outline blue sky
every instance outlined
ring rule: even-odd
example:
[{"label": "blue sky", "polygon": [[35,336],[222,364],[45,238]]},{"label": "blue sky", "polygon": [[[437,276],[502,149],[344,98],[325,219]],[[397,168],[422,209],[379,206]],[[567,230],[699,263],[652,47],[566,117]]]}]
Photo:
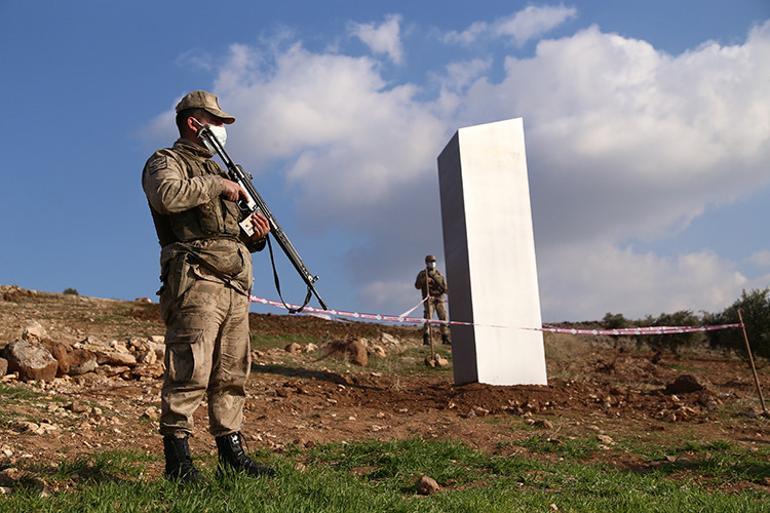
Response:
[{"label": "blue sky", "polygon": [[[173,143],[172,105],[188,90],[203,88],[217,91],[224,108],[240,118],[229,130],[228,150],[255,173],[255,182],[314,273],[321,275],[317,288],[335,308],[399,313],[417,300],[412,282],[425,253],[442,253],[435,157],[457,127],[523,115],[525,121],[542,305],[545,320],[592,319],[610,311],[639,316],[684,308],[715,311],[734,301],[742,288],[767,287],[770,274],[770,245],[765,235],[770,206],[770,3],[764,0],[725,2],[690,1],[606,2],[278,2],[48,2],[1,0],[0,5],[3,118],[0,129],[4,157],[0,225],[5,238],[0,258],[0,283],[53,291],[73,287],[88,295],[121,298],[152,296],[158,285],[158,248],[139,178],[144,161],[154,149]],[[255,256],[255,295],[275,298],[267,255]],[[288,265],[280,265],[288,297],[299,299],[302,289]]]}]

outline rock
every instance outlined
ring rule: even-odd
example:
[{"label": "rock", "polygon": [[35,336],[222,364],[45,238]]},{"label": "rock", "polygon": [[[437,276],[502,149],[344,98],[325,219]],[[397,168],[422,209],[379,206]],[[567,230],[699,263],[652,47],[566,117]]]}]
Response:
[{"label": "rock", "polygon": [[96,354],[97,361],[99,365],[120,366],[125,366],[132,367],[136,365],[137,361],[135,356],[127,351],[127,348],[125,352],[107,351],[98,351]]},{"label": "rock", "polygon": [[696,392],[704,390],[704,386],[699,383],[695,377],[689,374],[684,374],[679,376],[671,383],[666,386],[664,390],[665,394],[683,394]]},{"label": "rock", "polygon": [[23,340],[31,341],[35,341],[39,342],[49,337],[48,333],[44,327],[40,323],[36,321],[31,321],[23,330],[21,336]]},{"label": "rock", "polygon": [[436,365],[436,361],[432,358],[430,356],[426,356],[424,360],[424,362],[425,366],[430,367],[435,367]]},{"label": "rock", "polygon": [[165,355],[165,343],[163,342],[158,343],[151,340],[147,342],[148,350],[154,351],[156,356],[156,360],[163,360]]},{"label": "rock", "polygon": [[12,493],[12,488],[4,486],[0,486],[0,495],[8,495]]},{"label": "rock", "polygon": [[530,424],[534,427],[544,429],[553,430],[554,428],[553,424],[549,421],[544,419],[540,419],[538,420],[533,420],[532,424]]},{"label": "rock", "polygon": [[8,361],[4,358],[0,358],[0,377],[5,376],[7,372],[8,366]]},{"label": "rock", "polygon": [[134,302],[144,304],[152,304],[153,302],[151,298],[147,297],[139,297],[134,299]]},{"label": "rock", "polygon": [[19,379],[23,381],[36,380],[47,381],[51,381],[55,378],[58,367],[58,362],[50,353],[47,349],[38,343],[25,340],[18,340],[13,342],[6,348],[5,353],[8,363],[8,370],[12,372],[18,372]]},{"label": "rock", "polygon": [[387,353],[383,347],[379,345],[372,345],[369,349],[369,353],[373,355],[378,357],[383,358],[387,357]]},{"label": "rock", "polygon": [[318,350],[318,346],[317,345],[312,343],[307,343],[303,349],[303,351],[307,353],[314,352]]},{"label": "rock", "polygon": [[77,401],[73,401],[64,407],[74,413],[87,413],[91,411],[91,407],[81,402]]},{"label": "rock", "polygon": [[366,344],[365,340],[357,339],[350,342],[348,346],[348,349],[351,361],[353,363],[360,366],[368,366],[368,356]]},{"label": "rock", "polygon": [[284,349],[287,352],[291,354],[296,354],[301,352],[302,350],[302,346],[295,342],[287,345]]},{"label": "rock", "polygon": [[139,363],[142,363],[148,365],[153,365],[157,360],[157,354],[152,350],[147,350],[146,352],[140,353],[137,359]]},{"label": "rock", "polygon": [[387,333],[381,333],[380,338],[381,343],[384,345],[399,346],[400,344],[400,340],[394,336]]},{"label": "rock", "polygon": [[153,406],[149,406],[151,407],[146,408],[142,414],[141,418],[145,418],[153,421],[158,419],[160,415],[160,411],[157,407]]},{"label": "rock", "polygon": [[32,422],[26,421],[18,421],[13,424],[13,428],[19,432],[37,432],[40,427],[38,424]]},{"label": "rock", "polygon": [[162,377],[164,374],[164,368],[162,362],[157,362],[152,365],[144,365],[134,368],[131,372],[131,376],[138,379],[141,378],[147,378],[156,379]]},{"label": "rock", "polygon": [[123,353],[130,353],[126,343],[121,341],[116,340],[112,340],[108,345],[114,352]]},{"label": "rock", "polygon": [[428,476],[424,475],[417,481],[416,486],[417,493],[421,495],[431,495],[440,491],[441,489],[437,482],[432,478]]},{"label": "rock", "polygon": [[58,363],[58,375],[79,375],[94,371],[98,367],[97,359],[95,354],[87,350],[79,348],[74,348],[66,344],[50,341],[43,342]]},{"label": "rock", "polygon": [[447,367],[449,364],[449,360],[437,354],[435,360],[437,368],[438,367]]},{"label": "rock", "polygon": [[614,445],[615,441],[609,436],[608,435],[600,434],[601,435],[597,435],[597,439],[602,443],[609,446],[610,445]]}]

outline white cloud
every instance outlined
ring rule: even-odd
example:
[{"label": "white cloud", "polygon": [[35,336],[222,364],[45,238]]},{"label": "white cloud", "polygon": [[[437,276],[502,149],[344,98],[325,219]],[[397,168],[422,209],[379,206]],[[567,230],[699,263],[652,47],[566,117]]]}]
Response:
[{"label": "white cloud", "polygon": [[399,64],[403,62],[403,48],[400,36],[400,27],[401,17],[397,15],[388,15],[383,23],[376,25],[372,23],[361,23],[351,24],[349,30],[350,34],[358,38],[369,47],[372,52],[376,54],[386,54],[394,63]]},{"label": "white cloud", "polygon": [[557,27],[567,21],[577,16],[577,9],[561,6],[529,6],[509,16],[498,19],[490,23],[481,21],[474,22],[468,28],[461,32],[453,31],[444,35],[445,42],[467,45],[485,37],[503,38],[510,39],[515,45],[520,46],[531,39],[535,39]]},{"label": "white cloud", "polygon": [[723,47],[713,43],[675,57],[660,52],[645,42],[602,32],[595,26],[564,39],[540,42],[532,59],[506,59],[506,77],[497,85],[480,78],[469,90],[462,105],[461,124],[518,116],[524,116],[538,240],[548,244],[579,239],[624,241],[658,237],[685,225],[711,205],[729,202],[770,181],[765,168],[770,156],[770,97],[766,95],[767,82],[758,77],[770,76],[770,23],[753,30],[744,46]]},{"label": "white cloud", "polygon": [[744,44],[730,46],[708,43],[679,55],[668,55],[644,41],[607,33],[594,26],[566,38],[540,41],[532,58],[506,58],[502,81],[490,82],[488,57],[450,64],[432,77],[440,82],[440,95],[427,101],[420,85],[388,82],[375,58],[309,52],[300,44],[266,50],[235,44],[217,76],[216,88],[226,109],[239,115],[230,139],[236,155],[257,172],[271,164],[281,166],[305,225],[355,233],[357,242],[345,259],[349,281],[360,285],[361,309],[377,307],[393,313],[413,301],[409,283],[427,253],[441,253],[435,157],[458,126],[524,116],[545,319],[596,318],[611,310],[633,316],[684,308],[717,310],[732,302],[741,288],[753,284],[730,263],[707,251],[666,258],[625,249],[634,241],[672,235],[712,205],[735,200],[770,182],[765,168],[770,159],[770,99],[766,77],[770,76],[770,22],[753,29]]},{"label": "white cloud", "polygon": [[770,267],[770,250],[765,249],[756,252],[749,256],[748,260],[754,265],[758,267],[765,268]]},{"label": "white cloud", "polygon": [[749,280],[737,270],[734,264],[709,251],[690,253],[664,259],[650,252],[640,253],[607,244],[585,245],[541,251],[538,255],[540,272],[542,308],[551,315],[546,320],[596,320],[607,312],[622,313],[627,317],[634,318],[681,310],[719,312],[738,297],[742,289],[750,285]]}]

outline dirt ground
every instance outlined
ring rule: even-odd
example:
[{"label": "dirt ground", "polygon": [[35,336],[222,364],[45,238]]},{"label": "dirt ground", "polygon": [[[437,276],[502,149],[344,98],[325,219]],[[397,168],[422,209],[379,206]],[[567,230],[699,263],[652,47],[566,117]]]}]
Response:
[{"label": "dirt ground", "polygon": [[[527,449],[514,442],[537,435],[557,443],[576,438],[600,438],[602,450],[594,457],[622,465],[635,465],[635,455],[614,449],[614,440],[637,440],[642,443],[729,440],[751,449],[770,445],[770,423],[761,417],[749,365],[737,355],[701,349],[655,359],[652,351],[626,341],[545,334],[549,386],[496,387],[477,384],[453,386],[451,369],[426,368],[418,328],[329,321],[313,317],[252,314],[251,325],[255,348],[243,429],[250,448],[282,452],[293,444],[305,447],[331,442],[412,438],[444,438],[458,440],[489,453],[527,453]],[[111,369],[101,365],[96,372],[74,377],[64,376],[51,383],[20,383],[11,375],[2,378],[0,425],[0,465],[55,464],[84,453],[131,448],[159,455],[161,443],[157,431],[160,379],[125,369]],[[16,339],[31,321],[42,323],[52,339],[71,344],[89,337],[107,341],[164,335],[156,304],[36,292],[7,286],[0,288],[0,347]],[[360,367],[330,356],[322,359],[324,343],[360,337],[383,346],[388,356],[370,356],[369,367]],[[195,453],[214,454],[216,446],[206,432],[207,414],[205,404],[198,410],[192,446]],[[705,389],[689,393],[666,393],[665,387],[684,374],[692,375]],[[292,354],[282,348],[290,342],[317,344],[319,350]],[[764,391],[770,390],[770,364],[761,358],[757,361]],[[398,343],[386,346],[382,333],[392,335]]]}]

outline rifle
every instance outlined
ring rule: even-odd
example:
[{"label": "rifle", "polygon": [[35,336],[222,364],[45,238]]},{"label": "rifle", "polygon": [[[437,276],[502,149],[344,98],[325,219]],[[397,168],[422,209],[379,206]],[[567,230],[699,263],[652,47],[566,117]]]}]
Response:
[{"label": "rifle", "polygon": [[273,269],[275,284],[280,298],[284,305],[290,313],[300,313],[310,301],[312,294],[316,297],[319,303],[324,310],[328,309],[313,285],[318,280],[318,276],[312,274],[268,207],[266,203],[252,183],[253,176],[233,161],[206,124],[199,128],[199,137],[214,149],[226,167],[228,178],[239,185],[246,193],[246,199],[239,199],[237,204],[244,219],[239,224],[246,235],[250,238],[254,232],[250,219],[252,213],[261,212],[268,222],[270,227],[270,232],[288,258],[307,286],[307,292],[303,305],[296,309],[290,308],[283,299],[269,235],[267,241]]}]

